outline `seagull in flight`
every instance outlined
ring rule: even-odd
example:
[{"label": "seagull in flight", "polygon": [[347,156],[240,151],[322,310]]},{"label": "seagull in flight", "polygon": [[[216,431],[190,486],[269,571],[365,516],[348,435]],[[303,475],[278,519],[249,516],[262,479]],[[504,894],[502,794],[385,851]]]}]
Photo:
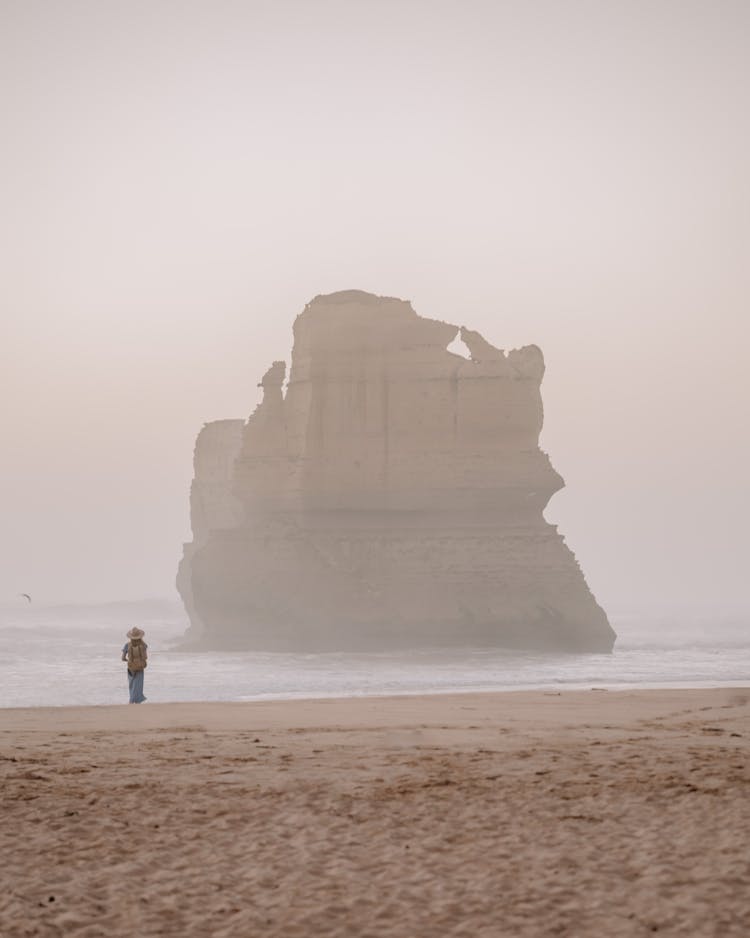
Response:
[{"label": "seagull in flight", "polygon": [[29,594],[25,593],[21,593],[20,596],[25,597],[28,601],[30,604],[32,601],[31,597]]}]

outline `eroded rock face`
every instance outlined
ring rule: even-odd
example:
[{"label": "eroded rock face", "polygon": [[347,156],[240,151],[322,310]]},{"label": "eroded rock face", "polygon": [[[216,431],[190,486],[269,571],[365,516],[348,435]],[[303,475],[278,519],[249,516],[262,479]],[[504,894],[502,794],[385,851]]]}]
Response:
[{"label": "eroded rock face", "polygon": [[[458,644],[599,651],[610,651],[615,636],[564,539],[542,518],[546,503],[564,483],[538,445],[543,416],[540,388],[545,362],[535,345],[504,353],[474,331],[418,316],[407,301],[348,291],[315,298],[295,321],[290,379],[284,395],[285,363],[276,361],[262,379],[264,398],[239,435],[236,420],[207,425],[199,439],[192,504],[195,542],[187,547],[181,574],[183,596],[191,595],[189,610],[205,627],[204,642],[210,646],[276,649],[370,649]],[[207,475],[199,459],[210,427],[232,425],[210,438],[222,454],[222,472]],[[471,355],[471,361],[446,350],[459,333]]]},{"label": "eroded rock face", "polygon": [[191,486],[190,501],[193,542],[183,545],[183,555],[178,567],[176,585],[191,622],[189,633],[191,639],[200,637],[206,631],[194,602],[192,586],[192,560],[196,552],[209,541],[211,532],[235,527],[241,523],[242,513],[241,506],[232,493],[232,482],[235,462],[241,448],[245,423],[242,419],[214,421],[204,425],[197,438],[194,453],[194,478]]}]

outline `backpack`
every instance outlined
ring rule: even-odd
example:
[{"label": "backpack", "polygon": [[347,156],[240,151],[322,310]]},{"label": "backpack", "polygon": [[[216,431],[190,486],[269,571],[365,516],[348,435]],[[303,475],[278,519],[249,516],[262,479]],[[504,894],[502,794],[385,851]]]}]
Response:
[{"label": "backpack", "polygon": [[144,670],[147,665],[146,647],[141,639],[131,639],[128,644],[127,661],[127,666],[129,670],[134,672]]}]

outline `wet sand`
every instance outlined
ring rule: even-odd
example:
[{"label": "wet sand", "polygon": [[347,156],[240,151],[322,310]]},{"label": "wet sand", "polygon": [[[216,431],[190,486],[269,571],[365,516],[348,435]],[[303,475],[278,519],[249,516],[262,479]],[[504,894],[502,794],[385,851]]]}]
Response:
[{"label": "wet sand", "polygon": [[508,693],[230,704],[200,703],[109,707],[0,710],[0,785],[2,790],[0,936],[317,936],[414,938],[532,936],[745,936],[750,934],[750,689]]}]

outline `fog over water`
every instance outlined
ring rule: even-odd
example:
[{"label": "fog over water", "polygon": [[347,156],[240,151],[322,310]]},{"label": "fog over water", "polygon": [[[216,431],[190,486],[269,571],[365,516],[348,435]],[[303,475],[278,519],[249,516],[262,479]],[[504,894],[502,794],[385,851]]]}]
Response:
[{"label": "fog over water", "polygon": [[[47,622],[47,603],[175,597],[173,583],[182,542],[189,539],[188,495],[194,439],[204,420],[248,416],[258,399],[257,382],[273,359],[289,359],[292,320],[314,295],[352,287],[411,300],[419,315],[470,325],[503,349],[536,342],[546,355],[544,448],[568,484],[546,510],[580,560],[589,584],[628,646],[630,620],[670,641],[688,621],[707,642],[715,623],[728,623],[721,641],[741,642],[747,620],[750,448],[749,417],[750,166],[750,5],[732,0],[640,3],[382,2],[13,2],[0,6],[0,107],[3,119],[0,240],[0,592],[2,633],[42,643],[22,653],[48,655],[72,614]],[[122,621],[99,610],[96,624],[113,648],[115,669]],[[180,633],[179,614],[164,613],[161,643]],[[18,593],[29,592],[44,611],[25,610]]]},{"label": "fog over water", "polygon": [[136,620],[145,628],[150,660],[145,677],[146,697],[153,702],[196,700],[246,700],[531,689],[555,693],[565,689],[610,690],[650,687],[747,686],[750,656],[745,619],[715,616],[710,622],[698,618],[612,614],[611,620],[620,637],[612,654],[557,654],[481,648],[426,648],[367,654],[345,653],[193,652],[178,648],[187,623],[178,603],[148,602],[20,609],[0,608],[0,640],[7,653],[0,695],[0,707],[111,704],[127,702],[126,666],[119,660],[127,628]]}]

